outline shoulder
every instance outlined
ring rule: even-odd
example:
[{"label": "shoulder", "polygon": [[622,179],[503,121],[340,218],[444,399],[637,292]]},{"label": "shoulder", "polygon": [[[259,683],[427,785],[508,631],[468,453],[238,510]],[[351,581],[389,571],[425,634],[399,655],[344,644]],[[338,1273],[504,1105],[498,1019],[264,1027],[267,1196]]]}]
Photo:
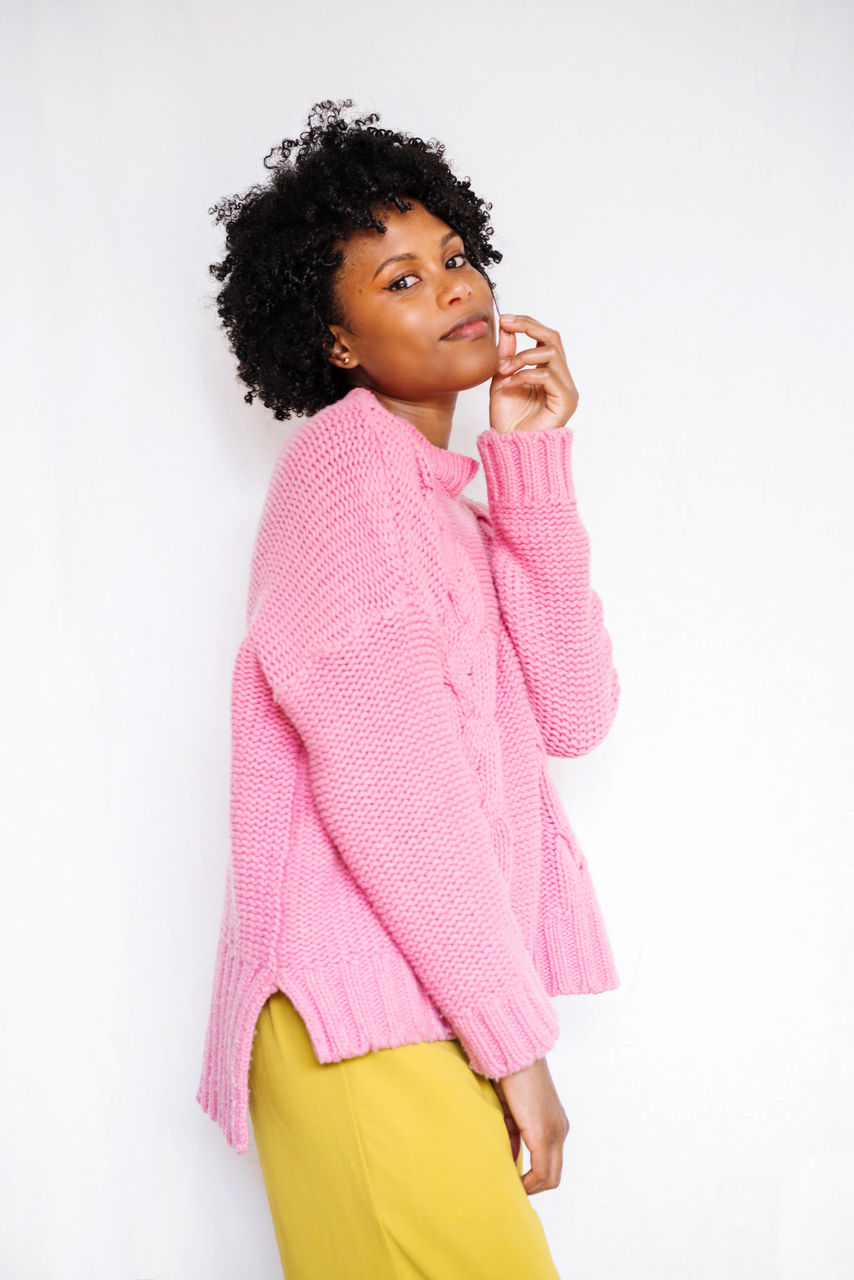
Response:
[{"label": "shoulder", "polygon": [[348,545],[357,548],[360,539],[388,525],[400,486],[417,482],[417,472],[412,462],[408,467],[406,443],[381,430],[371,411],[372,398],[355,390],[303,421],[279,452],[271,475],[258,530],[258,552],[282,546],[285,538],[307,550],[319,541],[344,553]]},{"label": "shoulder", "polygon": [[278,453],[255,538],[247,614],[251,620],[266,603],[301,614],[307,608],[334,610],[341,615],[384,607],[397,594],[409,556],[410,531],[416,530],[422,487],[410,442],[388,430],[380,416],[371,414],[372,395],[357,389],[303,421]]},{"label": "shoulder", "polygon": [[414,453],[405,435],[388,430],[387,417],[377,411],[375,398],[365,388],[354,388],[341,399],[325,407],[304,421],[284,444],[276,460],[268,489],[268,500],[310,507],[313,496],[325,504],[331,500],[358,501],[367,505],[389,499],[393,490],[402,482],[416,483],[419,474]]}]

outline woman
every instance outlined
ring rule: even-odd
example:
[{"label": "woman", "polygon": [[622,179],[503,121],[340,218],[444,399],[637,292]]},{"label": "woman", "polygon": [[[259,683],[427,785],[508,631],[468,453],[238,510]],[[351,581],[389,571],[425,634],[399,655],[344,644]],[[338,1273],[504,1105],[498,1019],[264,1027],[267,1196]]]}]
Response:
[{"label": "woman", "polygon": [[[598,745],[613,722],[620,691],[599,598],[589,583],[589,546],[575,503],[568,422],[579,401],[558,333],[529,316],[498,315],[486,266],[502,257],[489,243],[488,208],[446,164],[441,145],[340,117],[347,103],[318,103],[301,138],[283,142],[270,184],[218,205],[218,220],[229,219],[218,306],[244,381],[279,418],[309,415],[279,454],[259,526],[251,568],[246,631],[233,676],[232,849],[198,1101],[237,1151],[247,1150],[249,1111],[285,1275],[291,1280],[349,1277],[553,1278],[557,1275],[531,1195],[558,1185],[569,1124],[545,1062],[560,1030],[550,995],[610,990],[620,985],[587,866],[547,772],[546,753],[575,757]],[[479,464],[447,448],[457,393],[490,380],[489,427],[476,439],[487,482],[488,506],[461,497]],[[516,334],[536,344],[516,353]]]}]

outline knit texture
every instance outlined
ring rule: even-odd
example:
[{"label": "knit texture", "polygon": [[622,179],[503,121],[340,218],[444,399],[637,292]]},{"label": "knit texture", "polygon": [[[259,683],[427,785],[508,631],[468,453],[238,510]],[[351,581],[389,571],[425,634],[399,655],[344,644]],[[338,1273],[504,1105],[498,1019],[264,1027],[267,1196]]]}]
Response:
[{"label": "knit texture", "polygon": [[487,486],[487,505],[461,496],[480,464],[473,458],[435,445],[362,387],[303,422],[277,458],[260,521],[251,564],[245,635],[237,652],[232,681],[231,849],[197,1101],[239,1153],[248,1148],[248,1075],[254,1028],[263,1002],[276,990],[287,992],[303,1019],[321,1064],[390,1046],[458,1037],[473,1069],[495,1079],[527,1066],[554,1046],[560,1028],[551,995],[611,990],[620,985],[590,873],[548,772],[547,755],[580,756],[604,740],[616,712],[620,689],[600,600],[589,581],[589,541],[577,511],[571,470],[572,430],[568,427],[502,434],[489,427],[476,440]]}]

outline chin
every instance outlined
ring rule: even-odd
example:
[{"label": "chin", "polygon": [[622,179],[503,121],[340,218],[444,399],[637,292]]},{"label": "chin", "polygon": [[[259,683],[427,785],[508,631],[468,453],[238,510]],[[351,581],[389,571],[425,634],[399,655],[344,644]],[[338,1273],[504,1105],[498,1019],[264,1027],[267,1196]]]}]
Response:
[{"label": "chin", "polygon": [[491,381],[494,374],[491,372],[483,372],[477,375],[473,375],[471,379],[467,380],[458,387],[459,391],[467,390]]},{"label": "chin", "polygon": [[470,352],[470,359],[460,362],[459,367],[449,374],[449,389],[464,390],[480,385],[494,377],[497,371],[498,363],[498,353],[496,347],[490,347],[478,353]]},{"label": "chin", "polygon": [[464,375],[458,386],[458,390],[466,390],[489,381],[494,377],[497,371],[497,353],[491,353],[490,358],[481,362],[473,368],[469,376]]}]

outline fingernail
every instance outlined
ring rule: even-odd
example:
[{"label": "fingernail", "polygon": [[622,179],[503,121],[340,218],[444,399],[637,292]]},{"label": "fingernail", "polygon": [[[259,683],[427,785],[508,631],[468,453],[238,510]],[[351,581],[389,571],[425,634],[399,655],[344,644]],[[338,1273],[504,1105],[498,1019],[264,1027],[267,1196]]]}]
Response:
[{"label": "fingernail", "polygon": [[503,313],[500,319],[511,321],[515,320],[516,317],[515,314]]}]

